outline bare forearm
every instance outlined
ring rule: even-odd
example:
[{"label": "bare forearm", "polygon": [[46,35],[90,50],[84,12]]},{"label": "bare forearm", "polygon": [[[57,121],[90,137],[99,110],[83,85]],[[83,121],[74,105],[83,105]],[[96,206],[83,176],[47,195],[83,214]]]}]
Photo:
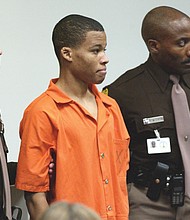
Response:
[{"label": "bare forearm", "polygon": [[26,206],[27,204],[28,211],[30,215],[30,220],[38,220],[42,214],[48,206],[48,204],[46,198],[46,194],[42,192],[38,193],[25,192]]}]

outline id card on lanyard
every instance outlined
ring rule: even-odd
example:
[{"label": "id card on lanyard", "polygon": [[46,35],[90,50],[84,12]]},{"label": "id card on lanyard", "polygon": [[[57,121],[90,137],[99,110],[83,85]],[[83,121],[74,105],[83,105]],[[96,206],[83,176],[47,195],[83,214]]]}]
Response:
[{"label": "id card on lanyard", "polygon": [[168,137],[161,138],[159,133],[158,130],[154,130],[156,137],[157,138],[153,138],[147,139],[147,146],[148,154],[155,154],[166,153],[170,153],[171,151],[171,149],[170,138]]}]

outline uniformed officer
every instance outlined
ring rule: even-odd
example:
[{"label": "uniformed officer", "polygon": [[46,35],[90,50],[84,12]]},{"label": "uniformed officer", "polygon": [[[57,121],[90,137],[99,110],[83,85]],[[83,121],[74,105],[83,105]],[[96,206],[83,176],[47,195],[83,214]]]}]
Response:
[{"label": "uniformed officer", "polygon": [[149,57],[147,61],[139,66],[126,72],[118,78],[115,82],[104,88],[103,92],[116,99],[120,107],[131,138],[130,148],[131,152],[131,157],[130,168],[127,179],[128,183],[130,214],[130,220],[136,220],[141,219],[149,220],[166,219],[185,220],[190,219],[190,198],[184,195],[184,189],[183,164],[180,150],[177,138],[174,115],[172,106],[171,95],[172,83],[169,78],[170,74],[181,75],[181,84],[186,93],[190,104],[190,18],[182,12],[170,7],[162,6],[155,8],[148,12],[143,21],[142,26],[142,37],[149,51]]}]

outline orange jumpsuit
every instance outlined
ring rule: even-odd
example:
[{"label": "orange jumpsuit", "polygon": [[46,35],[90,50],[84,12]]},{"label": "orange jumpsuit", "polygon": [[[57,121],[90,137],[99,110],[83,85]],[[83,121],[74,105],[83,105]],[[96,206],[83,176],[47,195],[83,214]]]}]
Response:
[{"label": "orange jumpsuit", "polygon": [[20,130],[21,144],[18,165],[16,183],[16,187],[22,190],[34,192],[45,192],[50,191],[48,168],[51,158],[51,150],[54,150],[56,154],[56,170],[55,193],[53,201],[64,200],[71,202],[80,202],[92,208],[99,213],[102,219],[117,220],[127,220],[129,208],[128,205],[128,196],[126,188],[126,174],[129,164],[129,152],[128,148],[130,139],[117,103],[111,98],[99,92],[94,84],[92,87],[92,91],[95,95],[98,108],[98,117],[96,121],[85,108],[71,99],[65,94],[54,84],[57,79],[55,79],[50,82],[49,88],[29,105],[25,111],[20,126]]}]

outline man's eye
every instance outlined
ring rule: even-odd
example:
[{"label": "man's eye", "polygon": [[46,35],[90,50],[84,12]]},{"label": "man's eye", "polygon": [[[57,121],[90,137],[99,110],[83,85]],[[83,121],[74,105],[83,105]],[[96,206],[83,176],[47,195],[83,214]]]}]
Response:
[{"label": "man's eye", "polygon": [[185,46],[186,42],[185,40],[180,40],[178,43],[179,46],[181,47]]},{"label": "man's eye", "polygon": [[98,54],[99,53],[99,49],[97,49],[93,50],[94,55],[95,54]]}]

